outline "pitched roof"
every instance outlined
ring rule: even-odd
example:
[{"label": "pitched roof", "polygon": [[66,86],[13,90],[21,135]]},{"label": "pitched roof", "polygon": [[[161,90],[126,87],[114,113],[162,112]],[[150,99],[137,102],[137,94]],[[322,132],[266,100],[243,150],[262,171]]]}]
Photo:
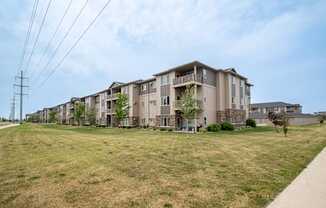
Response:
[{"label": "pitched roof", "polygon": [[215,71],[216,72],[220,72],[229,73],[239,77],[247,80],[247,78],[237,73],[237,71],[233,68],[221,69],[217,69],[207,65],[201,62],[197,61],[194,61],[192,62],[168,69],[161,72],[153,75],[154,76],[159,76],[173,71],[185,69],[190,68],[194,68],[192,67],[197,66],[205,68],[209,70]]},{"label": "pitched roof", "polygon": [[257,103],[251,104],[251,107],[257,108],[261,108],[276,107],[283,107],[292,106],[296,106],[300,107],[302,105],[298,104],[293,104],[282,102],[267,102],[265,103]]},{"label": "pitched roof", "polygon": [[186,64],[180,65],[179,66],[168,69],[161,72],[153,75],[154,76],[159,76],[173,71],[182,69],[186,68],[190,68],[195,66],[199,66],[204,67],[211,70],[217,71],[221,71],[223,70],[218,70],[213,68],[198,61],[194,61]]}]

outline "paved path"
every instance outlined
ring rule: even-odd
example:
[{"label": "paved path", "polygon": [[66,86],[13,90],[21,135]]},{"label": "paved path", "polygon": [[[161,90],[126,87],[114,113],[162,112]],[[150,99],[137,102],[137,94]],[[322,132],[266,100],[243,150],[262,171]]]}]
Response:
[{"label": "paved path", "polygon": [[321,208],[326,208],[326,147],[309,165],[280,195],[270,204],[267,208]]},{"label": "paved path", "polygon": [[1,126],[0,125],[0,129],[3,129],[16,126],[21,125],[19,124],[7,124],[9,125]]}]

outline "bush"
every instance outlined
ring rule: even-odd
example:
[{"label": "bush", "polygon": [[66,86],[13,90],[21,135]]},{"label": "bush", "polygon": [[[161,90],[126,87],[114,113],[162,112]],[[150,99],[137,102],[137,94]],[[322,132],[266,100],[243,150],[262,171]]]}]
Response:
[{"label": "bush", "polygon": [[324,120],[320,120],[320,124],[323,124],[324,122]]},{"label": "bush", "polygon": [[199,131],[201,133],[206,133],[207,132],[207,128],[199,128],[198,132]]},{"label": "bush", "polygon": [[234,131],[235,128],[234,127],[232,124],[228,122],[225,122],[221,124],[221,130],[228,131]]},{"label": "bush", "polygon": [[246,122],[246,126],[247,126],[251,127],[256,128],[257,124],[256,126],[256,121],[253,119],[247,119]]},{"label": "bush", "polygon": [[218,124],[210,124],[209,126],[208,124],[207,131],[210,132],[217,132],[221,130],[221,126]]}]

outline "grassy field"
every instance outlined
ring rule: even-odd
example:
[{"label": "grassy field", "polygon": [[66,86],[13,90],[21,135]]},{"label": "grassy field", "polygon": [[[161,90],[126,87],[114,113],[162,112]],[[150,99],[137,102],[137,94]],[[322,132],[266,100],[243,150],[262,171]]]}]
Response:
[{"label": "grassy field", "polygon": [[6,122],[0,122],[0,127],[3,126],[11,124],[12,123]]},{"label": "grassy field", "polygon": [[79,128],[60,126],[23,125],[18,127],[0,130],[0,207],[40,207],[44,208],[49,207],[159,207],[167,208],[176,207],[215,207],[246,207],[251,208],[264,207],[298,175],[306,166],[326,145],[326,126],[292,127],[287,138],[267,127],[230,133],[226,132],[209,134],[197,134],[197,135],[134,129],[109,129]]}]

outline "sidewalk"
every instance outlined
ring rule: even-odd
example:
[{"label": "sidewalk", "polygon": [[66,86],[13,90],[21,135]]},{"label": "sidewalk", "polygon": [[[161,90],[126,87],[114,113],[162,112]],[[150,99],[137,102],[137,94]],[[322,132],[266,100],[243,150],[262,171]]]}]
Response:
[{"label": "sidewalk", "polygon": [[326,208],[326,147],[309,165],[280,195],[266,208],[309,208],[307,207],[316,208]]},{"label": "sidewalk", "polygon": [[0,126],[0,129],[6,129],[4,128],[14,127],[19,125],[21,124],[8,124],[10,125]]}]

